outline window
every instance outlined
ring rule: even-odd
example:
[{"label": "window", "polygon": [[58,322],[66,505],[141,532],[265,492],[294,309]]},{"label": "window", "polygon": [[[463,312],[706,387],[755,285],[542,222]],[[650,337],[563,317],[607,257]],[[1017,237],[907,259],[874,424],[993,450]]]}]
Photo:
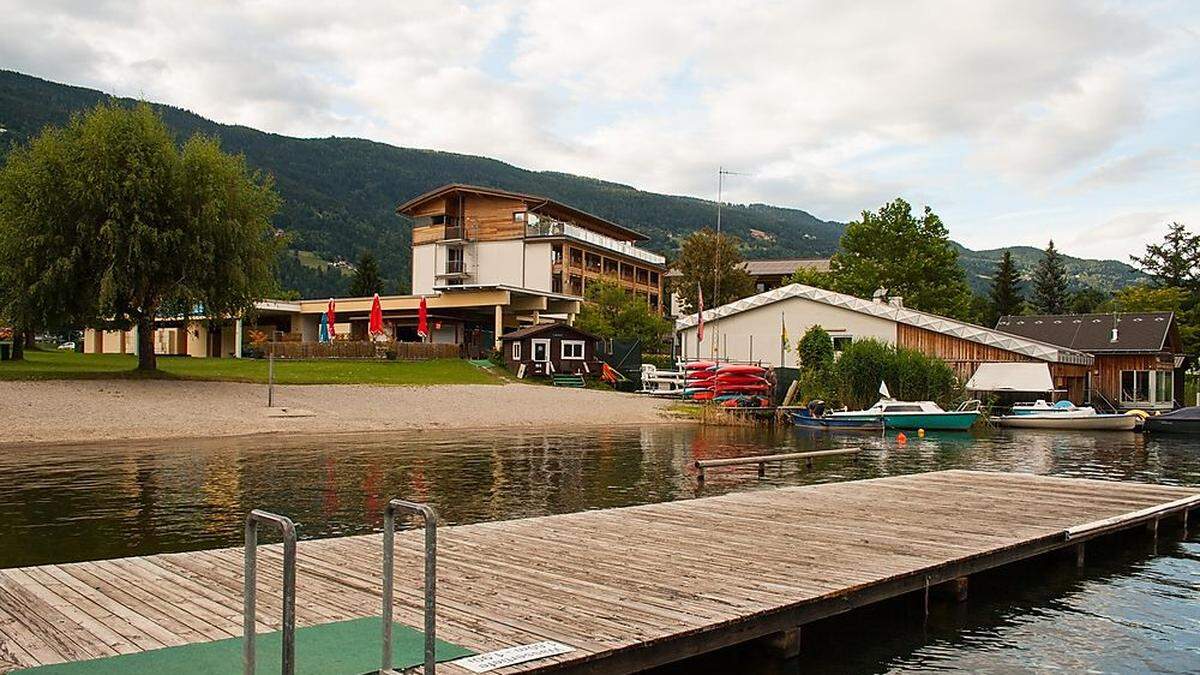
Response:
[{"label": "window", "polygon": [[1122,403],[1150,403],[1150,371],[1142,370],[1135,371],[1121,371],[1121,388],[1120,399]]},{"label": "window", "polygon": [[531,341],[532,353],[532,360],[535,362],[548,362],[549,344],[549,339],[535,339]]},{"label": "window", "polygon": [[447,221],[445,214],[440,214],[431,216],[431,223],[434,225],[444,225]]},{"label": "window", "polygon": [[1172,371],[1128,370],[1121,372],[1121,383],[1120,400],[1122,404],[1140,405],[1161,404],[1171,404],[1174,399],[1174,375]]},{"label": "window", "polygon": [[839,354],[845,350],[853,341],[853,337],[846,335],[839,335],[831,337],[835,354]]},{"label": "window", "polygon": [[1155,371],[1155,398],[1156,402],[1161,403],[1169,402],[1174,400],[1173,371]]},{"label": "window", "polygon": [[565,360],[584,360],[584,342],[575,340],[562,340],[562,358]]},{"label": "window", "polygon": [[513,213],[513,218],[514,222],[526,222],[526,215],[527,215],[525,211],[518,211]]},{"label": "window", "polygon": [[522,357],[522,343],[518,341],[514,341],[512,345],[512,359],[515,361],[520,361]]}]

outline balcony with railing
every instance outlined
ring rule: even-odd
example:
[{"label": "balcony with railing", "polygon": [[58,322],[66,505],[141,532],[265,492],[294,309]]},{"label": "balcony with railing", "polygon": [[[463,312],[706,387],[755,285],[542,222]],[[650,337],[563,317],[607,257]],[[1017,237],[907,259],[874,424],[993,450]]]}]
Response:
[{"label": "balcony with railing", "polygon": [[540,217],[530,214],[526,226],[526,237],[566,237],[589,244],[655,265],[664,265],[666,260],[663,256],[644,250],[628,242],[621,241],[583,228],[574,224],[545,217]]},{"label": "balcony with railing", "polygon": [[445,261],[441,271],[436,274],[440,277],[458,277],[465,276],[466,273],[463,259],[449,259]]}]

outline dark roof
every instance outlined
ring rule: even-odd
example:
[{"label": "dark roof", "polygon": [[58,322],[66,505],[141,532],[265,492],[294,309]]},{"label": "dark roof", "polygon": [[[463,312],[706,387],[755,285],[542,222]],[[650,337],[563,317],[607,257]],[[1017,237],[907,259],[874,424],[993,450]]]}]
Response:
[{"label": "dark roof", "polygon": [[830,270],[830,258],[803,258],[801,259],[765,259],[747,260],[741,265],[751,276],[763,276],[790,275],[802,268],[814,269],[819,271],[826,272]]},{"label": "dark roof", "polygon": [[[1158,352],[1170,349],[1168,339],[1173,321],[1173,312],[1146,312],[1142,313],[1043,315],[1025,316],[1003,316],[998,320],[996,328],[1014,334],[1090,353],[1115,352]],[[1114,327],[1117,331],[1117,341],[1112,340]]]},{"label": "dark roof", "polygon": [[520,339],[539,334],[550,329],[559,328],[564,328],[591,340],[599,340],[599,337],[575,327],[565,323],[557,322],[555,323],[543,323],[524,327],[502,335],[501,340]]},{"label": "dark roof", "polygon": [[515,192],[494,188],[458,183],[451,183],[434,189],[410,199],[396,208],[397,213],[404,214],[415,206],[428,200],[455,191],[469,192],[491,196],[506,197],[531,202],[541,202],[530,209],[534,210],[549,205],[576,216],[597,221],[615,232],[628,236],[630,240],[647,241],[649,237],[637,231],[558,201],[542,196]]}]

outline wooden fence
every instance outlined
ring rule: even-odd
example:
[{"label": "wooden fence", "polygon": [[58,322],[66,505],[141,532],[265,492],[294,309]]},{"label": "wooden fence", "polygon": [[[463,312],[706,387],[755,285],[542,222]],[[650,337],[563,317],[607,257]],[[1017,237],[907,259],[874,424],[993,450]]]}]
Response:
[{"label": "wooden fence", "polygon": [[310,342],[267,342],[260,347],[264,356],[272,354],[277,358],[302,359],[320,359],[333,358],[356,359],[420,360],[460,357],[460,346],[456,344],[408,342],[381,342],[336,340],[328,343]]}]

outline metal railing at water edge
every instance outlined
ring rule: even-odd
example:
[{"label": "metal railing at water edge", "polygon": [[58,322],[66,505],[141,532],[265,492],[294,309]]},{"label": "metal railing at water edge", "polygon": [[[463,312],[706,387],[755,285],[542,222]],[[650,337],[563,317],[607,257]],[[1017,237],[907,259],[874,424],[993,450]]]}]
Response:
[{"label": "metal railing at water edge", "polygon": [[382,647],[381,672],[389,672],[392,666],[392,628],[394,577],[394,554],[395,522],[397,513],[420,516],[424,522],[425,539],[424,563],[424,674],[434,675],[436,666],[436,575],[437,529],[438,520],[436,512],[428,505],[396,499],[389,501],[384,514],[383,552]]},{"label": "metal railing at water edge", "polygon": [[247,514],[245,524],[243,649],[243,675],[255,675],[256,669],[255,632],[256,606],[256,587],[258,528],[260,522],[277,525],[283,534],[282,641],[281,672],[285,675],[295,675],[295,606],[296,584],[296,530],[292,520],[284,516],[256,509]]}]

